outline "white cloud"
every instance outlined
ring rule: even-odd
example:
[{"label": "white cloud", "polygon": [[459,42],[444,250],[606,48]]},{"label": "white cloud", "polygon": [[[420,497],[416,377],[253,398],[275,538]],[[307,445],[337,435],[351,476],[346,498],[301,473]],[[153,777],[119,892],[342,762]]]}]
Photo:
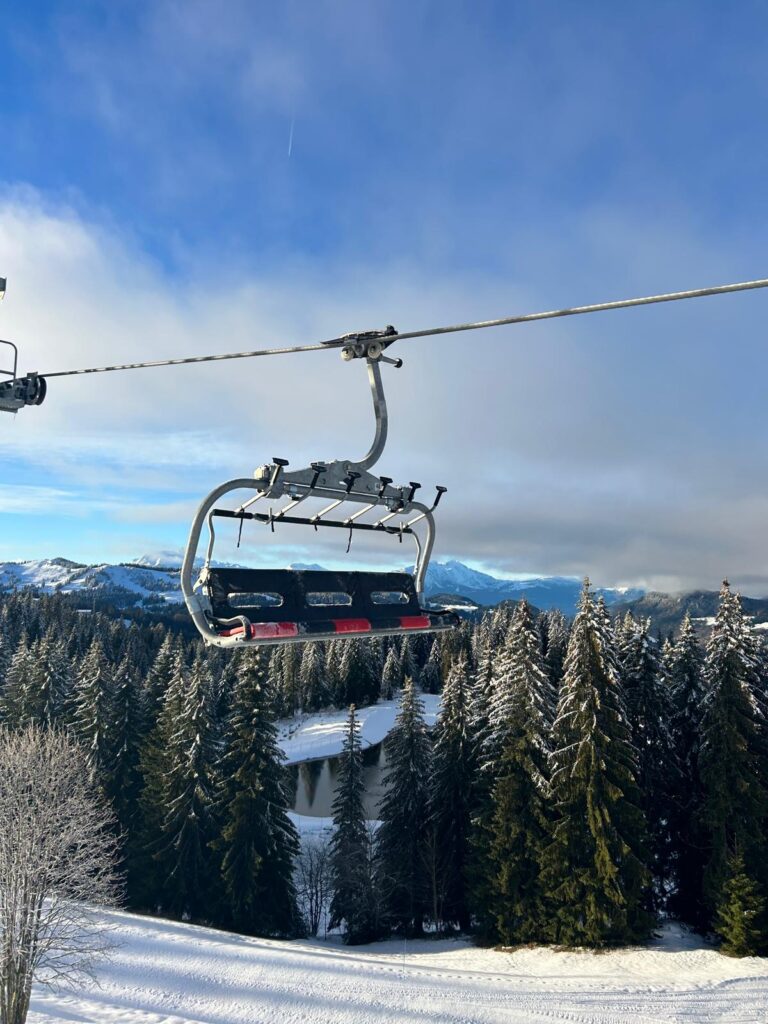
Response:
[{"label": "white cloud", "polygon": [[[590,573],[607,583],[665,579],[712,586],[724,571],[752,577],[752,592],[768,589],[761,494],[767,468],[760,333],[766,296],[750,295],[453,337],[402,343],[403,370],[383,369],[391,407],[391,440],[380,469],[399,479],[446,483],[437,553],[499,564],[508,572]],[[337,264],[312,271],[298,266],[256,278],[222,265],[204,279],[171,277],[117,228],[47,205],[29,190],[9,192],[0,203],[0,267],[9,277],[9,294],[0,311],[0,333],[20,343],[23,368],[43,371],[309,341],[392,322],[403,329],[746,276],[724,249],[713,259],[706,239],[658,224],[641,227],[604,210],[591,230],[606,251],[601,264],[592,250],[579,262],[544,235],[531,250],[529,281],[469,272],[450,276],[396,257],[386,265]],[[192,503],[224,478],[243,475],[278,454],[301,466],[316,458],[357,457],[366,449],[373,429],[364,366],[343,364],[333,353],[51,380],[46,404],[0,420],[0,474],[25,465],[44,469],[60,502],[74,515],[73,485],[115,507],[131,489],[162,492],[142,509],[119,513],[126,518],[183,522]],[[49,489],[3,486],[3,510],[44,507]],[[639,238],[630,264],[618,264],[627,237]],[[298,558],[313,561],[311,537]]]}]

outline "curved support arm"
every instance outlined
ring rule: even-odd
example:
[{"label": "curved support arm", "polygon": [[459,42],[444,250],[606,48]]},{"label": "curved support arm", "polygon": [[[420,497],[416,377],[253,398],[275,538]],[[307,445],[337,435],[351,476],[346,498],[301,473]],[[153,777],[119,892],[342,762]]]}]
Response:
[{"label": "curved support arm", "polygon": [[[219,646],[234,646],[240,639],[236,637],[222,638],[216,633],[208,620],[206,613],[209,609],[204,598],[194,590],[193,579],[194,567],[202,529],[213,506],[223,495],[233,490],[246,489],[255,490],[259,489],[255,480],[247,478],[240,478],[228,481],[219,486],[206,497],[199,507],[192,524],[182,565],[180,583],[186,606],[198,630],[209,643],[215,643]],[[208,562],[212,551],[212,543],[208,551]]]},{"label": "curved support arm", "polygon": [[384,449],[386,443],[388,430],[388,415],[379,361],[370,358],[366,360],[376,422],[375,435],[371,447],[364,457],[358,462],[351,464],[363,471],[368,470],[378,461]]}]

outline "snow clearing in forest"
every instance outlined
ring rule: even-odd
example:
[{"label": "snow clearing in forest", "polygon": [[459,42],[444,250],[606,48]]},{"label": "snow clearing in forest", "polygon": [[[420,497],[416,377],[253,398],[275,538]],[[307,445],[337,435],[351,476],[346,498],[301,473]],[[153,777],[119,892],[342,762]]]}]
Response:
[{"label": "snow clearing in forest", "polygon": [[[339,755],[343,747],[348,715],[348,710],[328,711],[300,715],[277,722],[279,744],[289,764]],[[356,715],[359,725],[362,749],[381,743],[393,729],[399,708],[399,701],[391,700],[356,709]],[[429,727],[434,725],[440,710],[441,695],[419,693],[419,698],[424,706],[423,718]]]},{"label": "snow clearing in forest", "polygon": [[423,1020],[469,1024],[552,1024],[559,1021],[611,1024],[738,1022],[744,1024],[768,1023],[768,958],[726,958],[680,927],[671,924],[647,947],[596,953],[530,948],[511,952],[476,948],[465,940],[386,941],[367,946],[342,947],[337,940],[275,941],[245,937],[190,925],[117,912],[110,915],[118,945],[110,962],[100,966],[95,982],[85,982],[75,991],[54,994],[36,986],[29,1019],[32,1024],[277,1024],[389,1024]]}]

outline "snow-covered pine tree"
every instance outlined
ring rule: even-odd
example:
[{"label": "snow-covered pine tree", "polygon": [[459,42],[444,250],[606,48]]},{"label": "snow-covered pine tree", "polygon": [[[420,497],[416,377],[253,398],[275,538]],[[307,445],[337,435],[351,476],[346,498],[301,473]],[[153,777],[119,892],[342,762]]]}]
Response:
[{"label": "snow-covered pine tree", "polygon": [[569,627],[565,615],[558,609],[551,609],[541,615],[546,622],[547,641],[545,651],[545,664],[556,699],[563,673],[563,669],[569,635]]},{"label": "snow-covered pine tree", "polygon": [[396,691],[399,689],[402,683],[402,671],[396,647],[393,645],[389,648],[384,665],[382,679],[382,697],[386,700],[392,700]]},{"label": "snow-covered pine tree", "polygon": [[301,650],[299,646],[294,644],[287,644],[277,649],[281,656],[281,681],[283,694],[284,712],[287,717],[293,716],[299,708],[301,696],[299,676],[301,660]]},{"label": "snow-covered pine tree", "polygon": [[101,635],[97,631],[78,670],[74,691],[72,727],[76,737],[85,749],[93,777],[107,789],[112,766],[112,759],[115,743],[114,698],[114,669],[107,659]]},{"label": "snow-covered pine tree", "polygon": [[0,701],[4,691],[7,672],[11,662],[13,652],[10,633],[7,618],[5,614],[5,608],[3,608],[0,617]]},{"label": "snow-covered pine tree", "polygon": [[645,865],[645,826],[636,779],[637,765],[622,694],[614,640],[606,613],[594,599],[587,579],[584,586],[570,636],[552,741],[551,778],[554,818],[551,842],[542,855],[542,878],[548,909],[548,933],[553,942],[597,947],[647,938],[652,922],[646,907],[649,873]]},{"label": "snow-covered pine tree", "polygon": [[670,832],[673,845],[674,890],[670,900],[670,909],[680,918],[697,927],[702,927],[707,923],[703,900],[704,840],[702,834],[702,788],[698,765],[701,716],[705,693],[703,673],[703,653],[690,614],[686,613],[677,639],[666,654],[665,661],[672,709],[671,728],[680,770],[674,794]]},{"label": "snow-covered pine tree", "polygon": [[328,706],[331,702],[331,695],[327,676],[325,655],[318,643],[306,643],[304,649],[299,674],[299,678],[301,698],[300,705],[303,710],[316,711]]},{"label": "snow-covered pine tree", "polygon": [[441,646],[437,637],[436,637],[432,644],[429,655],[422,670],[420,683],[423,692],[433,694],[439,693],[442,686],[442,655]]},{"label": "snow-covered pine tree", "polygon": [[[732,895],[727,889],[732,873],[732,859],[739,856],[744,860],[737,875],[755,884],[762,896],[767,891],[768,869],[766,830],[768,823],[768,761],[766,757],[766,711],[761,699],[762,683],[757,641],[743,615],[740,599],[724,581],[717,616],[707,647],[705,666],[706,695],[703,706],[699,766],[703,790],[702,818],[706,848],[704,895],[708,909],[720,924]],[[768,931],[763,918],[751,952],[763,952],[768,941]]]},{"label": "snow-covered pine tree", "polygon": [[415,641],[413,636],[406,634],[402,639],[400,647],[400,658],[403,674],[403,682],[406,678],[410,678],[416,685],[420,684],[420,668],[415,648]]},{"label": "snow-covered pine tree", "polygon": [[424,847],[428,824],[429,783],[431,759],[431,740],[423,717],[424,705],[416,694],[413,680],[406,679],[394,728],[385,741],[388,769],[384,779],[384,794],[379,811],[381,823],[377,833],[377,855],[384,892],[384,900],[389,921],[399,931],[407,935],[421,935],[429,903]]},{"label": "snow-covered pine tree", "polygon": [[64,716],[64,710],[72,698],[73,678],[71,664],[63,642],[57,637],[52,629],[48,629],[42,638],[35,646],[28,681],[25,701],[27,720],[34,721],[45,728],[61,721]]},{"label": "snow-covered pine tree", "polygon": [[379,698],[381,686],[381,675],[377,670],[370,646],[366,640],[354,638],[345,641],[340,669],[341,692],[343,707],[352,704],[363,706],[375,703]]},{"label": "snow-covered pine tree", "polygon": [[430,828],[434,834],[435,869],[431,874],[431,914],[437,926],[458,926],[461,931],[468,931],[471,923],[469,878],[477,753],[471,727],[471,679],[466,655],[460,655],[452,667],[444,687],[441,711],[435,727],[429,802]]},{"label": "snow-covered pine tree", "polygon": [[728,877],[723,887],[722,896],[717,908],[714,928],[723,940],[721,948],[722,952],[739,957],[753,955],[766,949],[765,911],[766,903],[761,887],[747,871],[742,854],[738,853],[729,858]]},{"label": "snow-covered pine tree", "polygon": [[[164,755],[164,772],[159,781],[160,817],[155,845],[156,857],[162,878],[161,907],[174,915],[198,918],[206,916],[215,900],[216,880],[209,844],[216,834],[211,777],[213,764],[218,753],[212,746],[204,680],[200,661],[188,670],[179,654],[158,723],[159,729],[168,739]],[[174,708],[179,708],[178,718],[170,722],[168,713]]]},{"label": "snow-covered pine tree", "polygon": [[626,707],[631,729],[632,741],[637,753],[637,776],[648,832],[648,864],[654,876],[654,902],[658,909],[664,906],[672,888],[672,866],[674,847],[671,827],[675,794],[679,790],[681,774],[670,726],[672,707],[669,688],[661,675],[656,640],[650,635],[651,619],[636,621],[628,611],[620,629],[620,662]]},{"label": "snow-covered pine tree", "polygon": [[[271,696],[275,715],[279,718],[292,716],[295,709],[291,708],[287,702],[283,677],[283,663],[281,646],[275,646],[268,656],[268,684],[267,688]],[[285,646],[295,646],[290,644]]]},{"label": "snow-covered pine tree", "polygon": [[293,876],[294,861],[299,851],[299,839],[288,813],[290,804],[288,779],[266,697],[264,655],[258,650],[241,655],[234,700],[228,748],[222,764],[220,797],[221,835],[213,845],[220,858],[226,921],[237,930],[251,934],[281,937],[296,935],[301,929]]},{"label": "snow-covered pine tree", "polygon": [[486,915],[494,924],[495,938],[507,945],[544,939],[545,901],[540,878],[542,855],[549,838],[548,802],[549,792],[548,773],[549,737],[551,726],[552,686],[545,668],[538,631],[527,601],[523,600],[516,607],[511,623],[491,715],[496,724],[493,756],[499,758],[493,772],[495,779],[491,796],[492,813],[489,825],[490,848],[488,852],[490,907],[486,908]]},{"label": "snow-covered pine tree", "polygon": [[33,668],[33,660],[29,645],[29,638],[26,631],[22,631],[6,672],[4,688],[0,696],[0,721],[13,728],[18,727],[28,720],[28,690]]},{"label": "snow-covered pine tree", "polygon": [[140,685],[134,666],[128,658],[124,657],[118,666],[114,676],[114,692],[111,710],[113,717],[110,729],[113,739],[110,770],[106,788],[107,794],[111,801],[120,827],[130,842],[135,836],[141,780],[139,773],[139,757],[143,736],[142,729],[143,721]]},{"label": "snow-covered pine tree", "polygon": [[344,942],[350,944],[366,943],[378,937],[370,847],[370,836],[362,802],[365,789],[359,727],[354,705],[349,708],[343,749],[339,761],[338,775],[333,807],[334,833],[331,842],[330,862],[332,900],[331,898],[329,928],[342,928]]},{"label": "snow-covered pine tree", "polygon": [[178,638],[168,631],[164,639],[144,681],[144,693],[143,700],[145,716],[150,728],[155,724],[166,692],[177,665],[179,646]]}]

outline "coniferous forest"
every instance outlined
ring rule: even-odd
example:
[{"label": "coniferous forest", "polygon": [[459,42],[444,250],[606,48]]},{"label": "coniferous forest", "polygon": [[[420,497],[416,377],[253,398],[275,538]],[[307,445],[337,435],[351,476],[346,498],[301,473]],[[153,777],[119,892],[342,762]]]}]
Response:
[{"label": "coniferous forest", "polygon": [[[604,947],[644,941],[664,914],[719,936],[726,953],[768,955],[768,652],[726,582],[710,634],[704,643],[687,617],[676,636],[654,636],[649,621],[612,617],[586,584],[573,622],[556,611],[539,613],[525,602],[501,606],[447,634],[258,649],[232,654],[209,651],[162,624],[134,623],[101,612],[81,613],[63,597],[20,592],[0,597],[0,722],[12,729],[31,722],[68,731],[84,746],[93,776],[114,808],[129,907],[275,938],[316,932],[326,905],[328,925],[350,942],[367,942],[392,933],[415,937],[427,930],[473,932],[481,943]],[[290,815],[290,786],[277,741],[276,719],[326,708],[349,709],[328,844],[298,834]],[[378,824],[364,820],[362,752],[355,707],[394,697],[400,702],[395,728],[387,740],[387,773]],[[442,710],[433,730],[425,726],[421,694],[442,692]]]}]

